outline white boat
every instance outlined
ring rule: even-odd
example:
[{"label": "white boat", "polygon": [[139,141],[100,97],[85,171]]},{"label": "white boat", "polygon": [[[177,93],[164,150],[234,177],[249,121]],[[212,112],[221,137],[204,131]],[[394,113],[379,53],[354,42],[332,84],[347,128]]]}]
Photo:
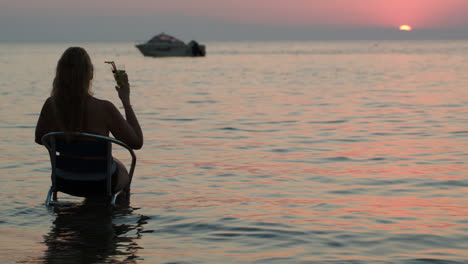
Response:
[{"label": "white boat", "polygon": [[180,40],[174,37],[164,33],[155,36],[151,39],[145,43],[136,44],[136,48],[145,56],[156,57],[160,57],[189,56],[194,57],[201,56],[205,56],[206,52],[205,47],[206,46],[198,44],[194,39],[187,44]]}]

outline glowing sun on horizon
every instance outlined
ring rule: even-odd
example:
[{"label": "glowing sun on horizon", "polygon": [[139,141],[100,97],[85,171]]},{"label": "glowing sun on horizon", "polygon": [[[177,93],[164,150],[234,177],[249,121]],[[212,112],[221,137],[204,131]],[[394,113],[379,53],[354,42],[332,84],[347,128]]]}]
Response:
[{"label": "glowing sun on horizon", "polygon": [[400,31],[412,31],[412,27],[408,25],[401,25],[399,28]]}]

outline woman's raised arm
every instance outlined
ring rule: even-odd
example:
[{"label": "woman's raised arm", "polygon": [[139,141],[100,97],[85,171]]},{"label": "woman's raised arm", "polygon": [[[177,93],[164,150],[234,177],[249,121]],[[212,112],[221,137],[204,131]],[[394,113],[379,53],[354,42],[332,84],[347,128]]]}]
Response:
[{"label": "woman's raised arm", "polygon": [[111,118],[111,125],[110,130],[114,137],[122,141],[127,144],[134,149],[140,149],[143,145],[143,134],[140,125],[130,102],[130,86],[128,81],[128,77],[126,73],[122,73],[121,80],[122,86],[120,87],[116,86],[116,89],[124,107],[125,111],[126,120],[124,120],[122,116],[116,107],[112,104],[109,105],[109,109]]}]

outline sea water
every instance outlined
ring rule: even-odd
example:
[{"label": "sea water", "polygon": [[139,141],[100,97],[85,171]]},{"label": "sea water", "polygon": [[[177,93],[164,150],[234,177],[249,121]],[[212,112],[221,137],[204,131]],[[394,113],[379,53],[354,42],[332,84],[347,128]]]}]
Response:
[{"label": "sea water", "polygon": [[[1,142],[0,177],[0,263],[368,263],[468,263],[468,41],[444,41],[382,42],[362,41],[358,42],[240,42],[206,43],[208,54],[203,58],[144,58],[131,43],[15,44],[0,44],[0,100]],[[131,83],[132,103],[144,131],[145,145],[136,152],[138,159],[133,183],[130,207],[107,210],[77,198],[59,194],[59,199],[73,205],[47,208],[43,203],[51,183],[49,158],[45,148],[34,143],[34,130],[43,101],[49,96],[57,60],[68,46],[82,46],[90,53],[94,66],[93,92],[96,97],[111,101],[123,112],[114,87],[113,75],[104,61],[113,60],[125,67]],[[117,147],[113,154],[128,163],[128,155]]]}]

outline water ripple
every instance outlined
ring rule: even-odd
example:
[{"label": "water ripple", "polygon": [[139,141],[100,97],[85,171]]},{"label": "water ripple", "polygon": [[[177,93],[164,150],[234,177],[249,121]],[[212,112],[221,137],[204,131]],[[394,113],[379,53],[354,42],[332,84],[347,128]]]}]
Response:
[{"label": "water ripple", "polygon": [[[33,143],[34,128],[43,102],[49,93],[58,56],[67,46],[63,44],[1,44],[0,69],[2,110],[0,115],[2,134],[0,168],[1,172],[0,263],[72,263],[78,260],[88,263],[339,263],[371,264],[376,263],[467,263],[468,233],[467,131],[466,127],[468,42],[419,42],[327,42],[209,43],[209,56],[202,58],[151,59],[141,56],[135,48],[127,43],[86,44],[94,62],[96,74],[93,84],[95,96],[121,105],[114,89],[107,89],[114,79],[102,62],[118,54],[132,78],[132,101],[145,135],[145,146],[136,152],[138,159],[132,187],[131,207],[110,212],[85,204],[82,199],[59,194],[59,198],[74,205],[69,207],[47,208],[42,205],[50,184],[50,164],[46,149]],[[121,153],[116,148],[113,154],[121,159]]]}]

